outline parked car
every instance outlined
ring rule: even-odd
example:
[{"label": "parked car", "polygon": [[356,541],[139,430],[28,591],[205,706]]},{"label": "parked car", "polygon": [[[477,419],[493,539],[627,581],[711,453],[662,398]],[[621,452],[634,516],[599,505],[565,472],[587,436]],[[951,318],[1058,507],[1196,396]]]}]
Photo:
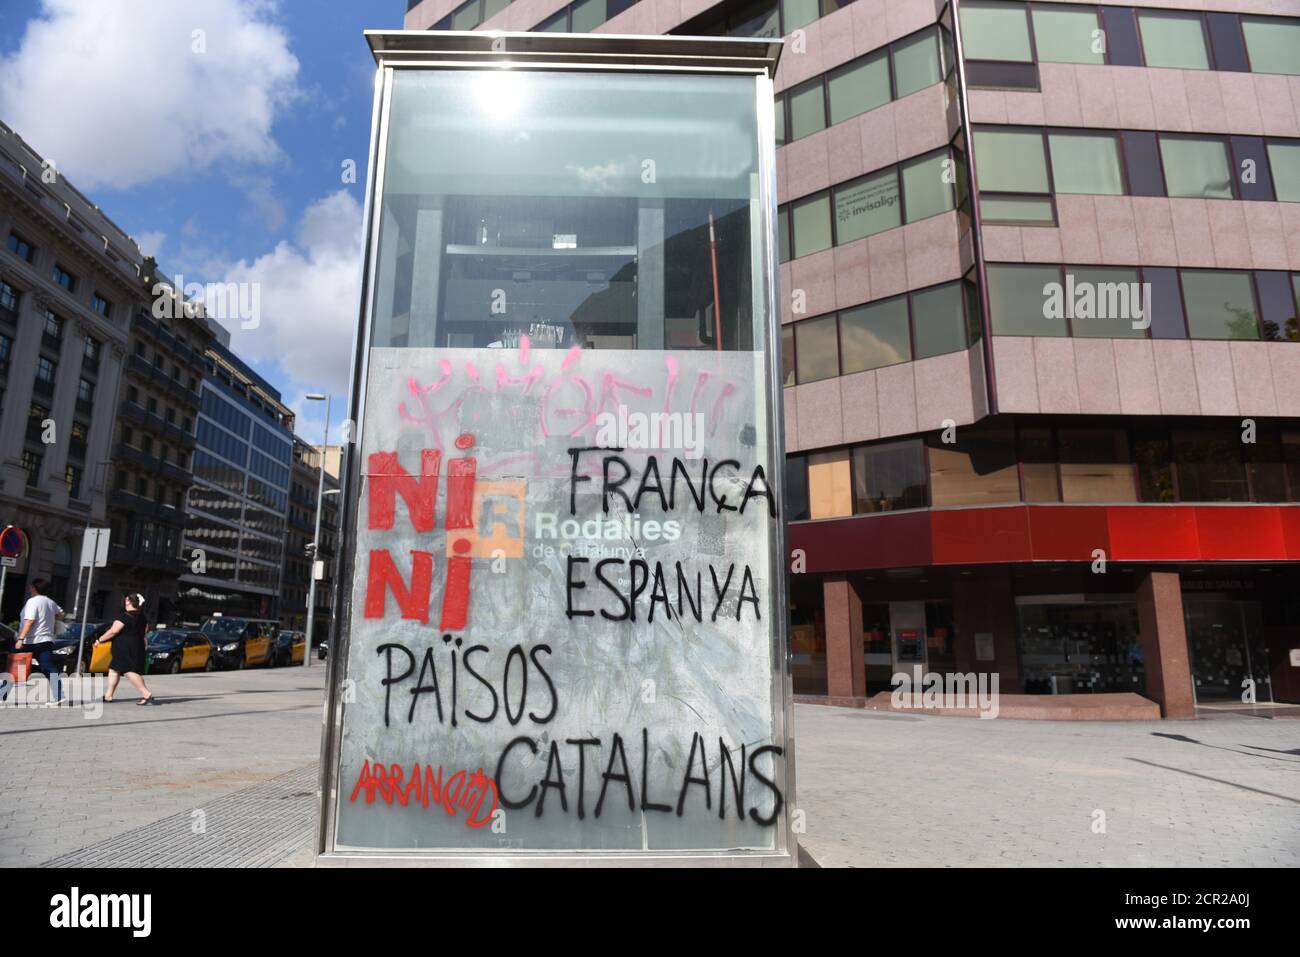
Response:
[{"label": "parked car", "polygon": [[209,638],[201,633],[184,629],[154,629],[146,635],[147,670],[151,673],[166,673],[175,674],[185,670],[196,670],[213,671],[216,667],[216,658],[213,652],[213,646]]},{"label": "parked car", "polygon": [[317,655],[320,660],[326,660],[328,655],[328,641],[322,641],[317,648]]},{"label": "parked car", "polygon": [[273,665],[303,664],[306,646],[305,633],[287,630],[282,630],[278,633],[273,660]]},{"label": "parked car", "polygon": [[215,616],[208,619],[201,627],[200,632],[208,638],[213,646],[217,667],[223,669],[241,669],[250,665],[270,665],[273,657],[275,637],[279,630],[279,623],[273,620],[238,617]]},{"label": "parked car", "polygon": [[97,622],[88,622],[85,626],[85,643],[81,643],[82,622],[69,622],[63,633],[55,639],[53,652],[59,664],[59,670],[63,673],[70,673],[76,670],[75,663],[78,646],[82,648],[83,671],[88,671],[90,663],[96,652],[100,650],[92,648],[94,632],[102,626]]}]

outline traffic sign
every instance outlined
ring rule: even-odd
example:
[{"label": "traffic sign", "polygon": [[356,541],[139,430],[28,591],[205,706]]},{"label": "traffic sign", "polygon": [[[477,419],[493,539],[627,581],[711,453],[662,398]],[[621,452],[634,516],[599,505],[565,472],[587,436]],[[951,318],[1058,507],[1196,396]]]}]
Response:
[{"label": "traffic sign", "polygon": [[0,557],[0,566],[7,567],[16,567],[17,563],[17,558],[14,556],[9,556],[8,555]]},{"label": "traffic sign", "polygon": [[0,556],[20,558],[26,553],[28,539],[22,529],[16,526],[8,525],[0,534]]},{"label": "traffic sign", "polygon": [[83,544],[80,563],[81,567],[104,567],[107,563],[108,549],[111,529],[106,528],[86,528],[83,535]]}]

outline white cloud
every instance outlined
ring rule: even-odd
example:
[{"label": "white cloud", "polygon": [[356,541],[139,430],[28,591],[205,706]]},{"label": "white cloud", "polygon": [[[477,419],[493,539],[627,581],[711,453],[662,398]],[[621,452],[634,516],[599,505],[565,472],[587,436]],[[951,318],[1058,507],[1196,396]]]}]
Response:
[{"label": "white cloud", "polygon": [[121,188],[215,164],[268,164],[282,155],[271,133],[276,114],[297,95],[298,61],[290,51],[286,32],[273,22],[274,0],[67,0],[43,0],[41,16],[28,22],[17,50],[0,60],[0,117],[84,190],[105,186]]},{"label": "white cloud", "polygon": [[[249,362],[277,362],[290,381],[284,392],[329,391],[334,397],[335,422],[341,421],[349,382],[351,350],[358,312],[361,266],[362,210],[358,201],[342,189],[315,202],[302,215],[294,242],[281,241],[272,251],[250,262],[242,260],[225,267],[213,281],[259,284],[260,314],[257,328],[243,329],[239,320],[224,323],[232,332],[231,350]],[[303,407],[315,405],[299,397],[291,403],[301,412],[323,416],[323,411]],[[311,441],[320,441],[318,427],[306,434]]]},{"label": "white cloud", "polygon": [[161,253],[166,240],[166,233],[162,231],[148,231],[136,237],[136,241],[143,255],[153,257],[157,260],[161,259]]}]

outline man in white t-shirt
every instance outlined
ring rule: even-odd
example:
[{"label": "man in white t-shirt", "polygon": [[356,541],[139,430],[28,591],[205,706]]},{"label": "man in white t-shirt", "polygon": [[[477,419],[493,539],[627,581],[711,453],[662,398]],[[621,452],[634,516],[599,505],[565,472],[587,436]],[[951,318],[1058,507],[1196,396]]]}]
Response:
[{"label": "man in white t-shirt", "polygon": [[30,597],[23,607],[21,614],[22,623],[15,649],[20,651],[27,645],[38,670],[46,676],[51,685],[51,701],[62,701],[59,679],[59,668],[54,659],[53,651],[56,634],[57,622],[63,618],[63,610],[45,594],[50,584],[39,578],[30,584]]}]

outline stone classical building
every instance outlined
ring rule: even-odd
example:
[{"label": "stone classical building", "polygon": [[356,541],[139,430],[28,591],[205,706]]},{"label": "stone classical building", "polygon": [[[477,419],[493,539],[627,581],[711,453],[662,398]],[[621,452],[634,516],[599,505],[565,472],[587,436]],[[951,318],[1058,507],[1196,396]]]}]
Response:
[{"label": "stone classical building", "polygon": [[55,599],[71,610],[77,597],[77,569],[84,527],[107,525],[106,488],[110,475],[118,389],[131,338],[132,320],[146,304],[138,245],[9,128],[0,123],[0,525],[20,525],[30,538],[30,552],[9,573],[0,615],[6,622],[16,620],[29,580],[49,578]]}]

